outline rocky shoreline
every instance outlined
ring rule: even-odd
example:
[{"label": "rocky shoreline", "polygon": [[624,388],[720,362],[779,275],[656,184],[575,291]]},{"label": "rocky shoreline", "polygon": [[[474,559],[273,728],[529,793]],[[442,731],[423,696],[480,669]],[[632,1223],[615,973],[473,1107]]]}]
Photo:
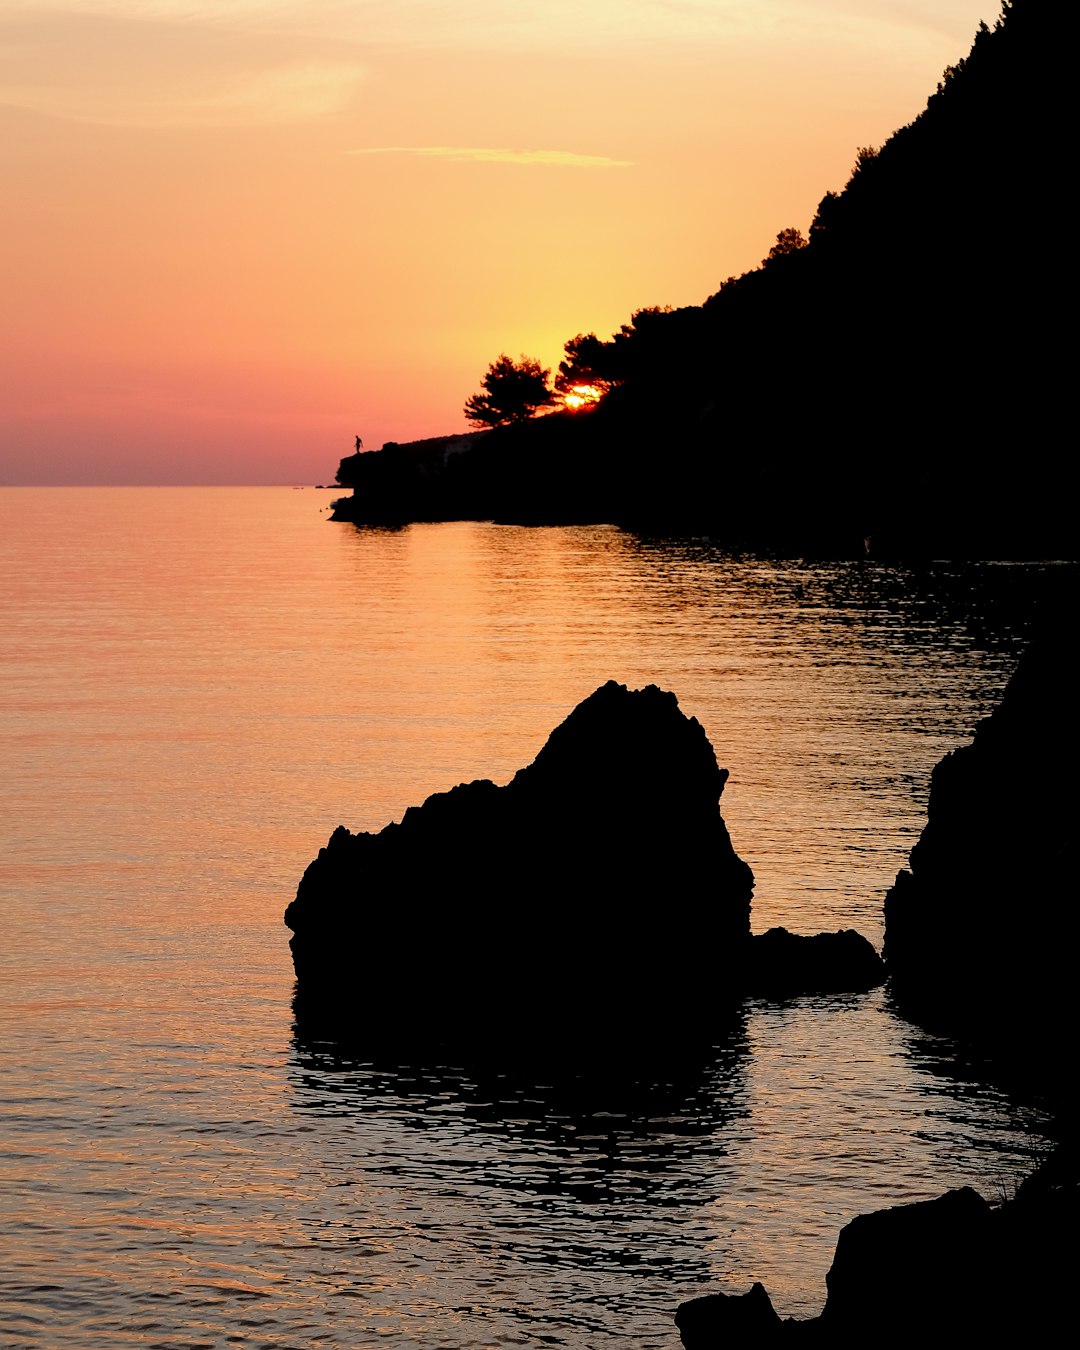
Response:
[{"label": "rocky shoreline", "polygon": [[[399,1031],[419,1028],[485,1048],[590,1041],[597,1029],[630,1056],[655,1048],[676,1030],[685,1043],[710,1037],[742,999],[870,989],[886,980],[899,1013],[965,1038],[1008,1066],[1023,1062],[1033,1080],[1064,1104],[1063,1058],[1074,1042],[1075,1013],[1068,973],[1076,938],[1076,721],[1063,638],[1044,634],[1021,661],[997,710],[934,771],[927,826],[886,900],[885,962],[856,932],[799,936],[778,928],[757,936],[750,931],[753,874],[732,845],[718,806],[727,777],[699,723],[681,712],[674,694],[607,683],[580,704],[505,788],[484,779],[434,795],[374,836],[338,828],[305,873],[286,915],[297,978],[297,1018],[314,1009],[354,1032],[391,1005]],[[686,1350],[716,1350],[737,1335],[764,1344],[899,1344],[913,1337],[1012,1336],[1040,1344],[1068,1316],[1072,1249],[1065,1239],[1079,1215],[1080,1187],[1072,1152],[1066,1147],[996,1209],[967,1187],[932,1200],[858,1216],[841,1231],[820,1318],[780,1320],[760,1283],[741,1296],[715,1293],[682,1304],[676,1319]]]},{"label": "rocky shoreline", "polygon": [[901,1014],[960,1036],[1057,1100],[1064,1143],[1012,1196],[994,1208],[970,1188],[857,1217],[842,1229],[827,1279],[828,1299],[818,1319],[781,1320],[759,1282],[743,1295],[713,1294],[682,1303],[675,1318],[686,1350],[717,1350],[739,1336],[763,1345],[805,1344],[827,1346],[909,1344],[912,1338],[1006,1340],[1021,1344],[1051,1344],[1072,1320],[1073,1235],[1080,1212],[1080,1174],[1072,1142],[1076,1136],[1064,1070],[1075,1044],[1075,996],[1068,976],[1076,944],[1076,714],[1064,637],[1044,631],[1024,656],[995,712],[977,727],[972,743],[947,755],[934,769],[927,825],[885,901],[885,957],[893,1002]]},{"label": "rocky shoreline", "polygon": [[1066,1336],[1073,1317],[1072,1296],[1075,1268],[1072,1237],[1080,1214],[1080,1192],[1074,1167],[1059,1154],[1022,1185],[1014,1197],[995,1207],[967,1186],[931,1200],[861,1215],[842,1228],[827,1279],[828,1298],[821,1315],[813,1319],[780,1319],[760,1282],[743,1295],[712,1294],[680,1304],[675,1319],[685,1350],[717,1350],[739,1339],[758,1346],[909,1346],[915,1338],[933,1345],[984,1338],[990,1344],[1049,1345]]}]

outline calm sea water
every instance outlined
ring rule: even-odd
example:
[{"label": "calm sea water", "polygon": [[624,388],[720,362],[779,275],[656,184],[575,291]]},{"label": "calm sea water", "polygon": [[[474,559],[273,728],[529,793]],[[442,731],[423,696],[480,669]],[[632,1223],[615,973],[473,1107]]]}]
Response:
[{"label": "calm sea water", "polygon": [[930,769],[996,702],[1039,600],[1068,570],[1052,564],[902,567],[731,559],[702,541],[640,540],[610,528],[523,529],[471,523],[363,531],[327,523],[328,493],[282,490],[22,490],[0,491],[2,913],[0,1081],[0,1343],[27,1347],[150,1346],[678,1346],[671,1315],[682,1298],[763,1279],[783,1314],[816,1312],[838,1227],[856,1213],[970,1182],[992,1198],[1010,1189],[1044,1147],[1048,1120],[949,1060],[949,1047],[893,1018],[883,994],[750,1005],[704,1059],[643,1066],[638,1074],[534,1072],[514,1064],[385,1063],[297,1039],[291,1015],[292,975],[282,913],[305,866],[337,823],[376,830],[430,793],[480,775],[506,781],[580,699],[607,678],[674,689],[732,772],[722,805],[735,846],[757,873],[753,927],[857,928],[879,943],[882,896],[922,825]]}]

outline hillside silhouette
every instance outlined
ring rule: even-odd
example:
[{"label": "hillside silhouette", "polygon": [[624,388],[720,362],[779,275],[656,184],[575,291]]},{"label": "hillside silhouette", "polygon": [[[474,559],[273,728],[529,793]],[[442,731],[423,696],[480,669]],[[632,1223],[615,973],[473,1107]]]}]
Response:
[{"label": "hillside silhouette", "polygon": [[969,55],[947,69],[923,113],[879,148],[861,148],[846,187],[823,197],[805,238],[797,226],[782,228],[759,269],[725,280],[701,306],[637,312],[609,341],[582,334],[568,343],[568,358],[601,379],[608,393],[593,410],[552,414],[485,434],[463,454],[398,456],[392,492],[374,454],[343,460],[338,480],[356,490],[337,510],[345,520],[487,518],[524,522],[607,521],[647,529],[707,531],[733,547],[965,556],[1075,556],[1073,455],[1068,445],[1064,329],[1071,290],[1071,248],[1060,239],[1051,206],[1065,166],[1064,63],[1060,13],[1042,0],[1010,0],[992,28],[981,24]]}]

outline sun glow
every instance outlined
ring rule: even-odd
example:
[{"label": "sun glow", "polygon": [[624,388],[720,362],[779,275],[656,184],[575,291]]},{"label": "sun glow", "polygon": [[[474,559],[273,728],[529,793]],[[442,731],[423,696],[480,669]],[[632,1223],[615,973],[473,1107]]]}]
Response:
[{"label": "sun glow", "polygon": [[[463,432],[462,399],[496,353],[530,351],[560,384],[537,410],[588,416],[622,369],[606,342],[644,306],[698,306],[727,277],[757,266],[782,228],[806,229],[824,192],[844,186],[856,145],[879,144],[921,110],[945,66],[967,51],[978,20],[994,21],[1002,0],[923,3],[768,0],[495,4],[495,0],[412,0],[410,6],[315,0],[0,0],[0,387],[0,483],[319,482],[352,446],[358,426],[373,446]],[[600,334],[574,361],[563,352],[567,337]],[[575,13],[573,45],[552,16]]]},{"label": "sun glow", "polygon": [[602,396],[602,391],[594,385],[590,384],[573,385],[569,392],[564,395],[563,402],[565,407],[573,411],[586,407],[590,407],[598,403]]}]

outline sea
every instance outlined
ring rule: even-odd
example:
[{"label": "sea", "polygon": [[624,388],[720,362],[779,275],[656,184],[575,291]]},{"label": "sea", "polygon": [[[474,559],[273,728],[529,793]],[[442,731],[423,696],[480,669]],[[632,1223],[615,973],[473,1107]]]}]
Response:
[{"label": "sea", "polygon": [[[0,915],[0,1345],[58,1350],[104,1347],[618,1347],[677,1350],[673,1313],[683,1299],[763,1281],[782,1316],[817,1314],[838,1230],[856,1214],[971,1184],[993,1202],[1009,1195],[1052,1145],[1054,1122],[1046,1102],[1019,1096],[974,1055],[897,1017],[886,993],[747,1002],[706,1051],[611,1065],[473,1060],[466,1051],[376,1050],[386,1037],[310,1040],[293,1023],[294,980],[283,913],[305,868],[337,825],[376,831],[430,794],[481,776],[505,783],[581,699],[606,680],[668,688],[703,726],[730,777],[721,804],[735,849],[754,869],[753,929],[858,930],[880,947],[883,897],[925,822],[931,768],[992,711],[1039,616],[1076,571],[1067,563],[823,561],[729,554],[707,538],[645,537],[608,526],[537,528],[468,522],[365,529],[328,521],[331,493],[287,488],[3,489],[0,493]],[[401,1006],[413,1003],[408,951],[362,950],[356,967],[400,968]],[[656,964],[665,967],[694,936],[656,914]],[[408,898],[418,913],[466,898],[443,893]]]}]

